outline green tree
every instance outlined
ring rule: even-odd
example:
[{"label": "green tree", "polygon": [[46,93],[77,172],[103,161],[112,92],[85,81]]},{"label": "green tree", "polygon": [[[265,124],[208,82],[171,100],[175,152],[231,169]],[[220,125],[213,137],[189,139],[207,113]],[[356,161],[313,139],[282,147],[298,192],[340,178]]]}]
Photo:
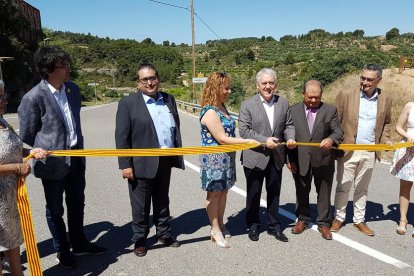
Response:
[{"label": "green tree", "polygon": [[353,33],[353,36],[358,37],[363,37],[365,32],[364,31],[360,29],[356,29]]},{"label": "green tree", "polygon": [[241,82],[237,79],[233,79],[231,85],[231,93],[228,100],[228,104],[231,106],[238,108],[243,100],[245,96],[245,91]]},{"label": "green tree", "polygon": [[397,28],[393,28],[387,32],[386,35],[386,39],[388,40],[399,37],[399,29]]}]

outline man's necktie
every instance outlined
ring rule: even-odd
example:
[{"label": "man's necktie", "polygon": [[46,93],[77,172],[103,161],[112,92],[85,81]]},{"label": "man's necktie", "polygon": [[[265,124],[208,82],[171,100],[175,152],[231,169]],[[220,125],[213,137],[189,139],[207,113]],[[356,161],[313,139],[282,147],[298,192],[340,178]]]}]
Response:
[{"label": "man's necktie", "polygon": [[307,114],[307,120],[310,133],[312,133],[314,122],[315,121],[316,109],[314,108],[307,108],[308,113]]}]

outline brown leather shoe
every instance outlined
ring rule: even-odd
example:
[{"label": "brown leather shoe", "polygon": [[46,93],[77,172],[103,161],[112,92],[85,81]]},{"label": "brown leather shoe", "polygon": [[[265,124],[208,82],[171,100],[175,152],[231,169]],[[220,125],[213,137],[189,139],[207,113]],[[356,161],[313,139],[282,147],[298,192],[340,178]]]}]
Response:
[{"label": "brown leather shoe", "polygon": [[145,256],[147,252],[147,250],[145,246],[141,246],[139,247],[135,247],[133,251],[136,256],[141,257]]},{"label": "brown leather shoe", "polygon": [[356,227],[359,231],[368,236],[374,236],[374,231],[371,230],[365,223],[366,222],[361,222],[363,223],[355,224],[354,223],[354,227]]},{"label": "brown leather shoe", "polygon": [[339,220],[335,219],[332,224],[330,230],[332,232],[338,232],[342,226],[343,222]]},{"label": "brown leather shoe", "polygon": [[327,240],[332,240],[332,234],[330,228],[327,226],[321,226],[319,227],[318,228],[318,229],[321,234],[322,238],[326,239]]},{"label": "brown leather shoe", "polygon": [[292,228],[291,232],[294,234],[301,234],[306,228],[307,230],[308,225],[304,222],[300,220],[298,220],[298,221],[294,227]]}]

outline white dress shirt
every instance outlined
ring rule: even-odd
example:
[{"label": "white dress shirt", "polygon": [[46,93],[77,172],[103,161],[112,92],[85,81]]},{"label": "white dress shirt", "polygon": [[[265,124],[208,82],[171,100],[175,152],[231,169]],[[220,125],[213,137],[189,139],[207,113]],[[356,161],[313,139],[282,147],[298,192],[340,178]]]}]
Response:
[{"label": "white dress shirt", "polygon": [[272,132],[274,127],[273,125],[274,115],[274,95],[272,98],[269,103],[265,100],[264,100],[260,94],[259,95],[261,100],[268,118],[270,125]]},{"label": "white dress shirt", "polygon": [[69,106],[66,94],[66,88],[64,84],[62,86],[60,90],[55,89],[52,85],[45,81],[57,102],[64,116],[65,120],[65,124],[67,131],[67,144],[71,147],[73,147],[77,145],[77,137],[74,124],[73,121],[72,113]]}]

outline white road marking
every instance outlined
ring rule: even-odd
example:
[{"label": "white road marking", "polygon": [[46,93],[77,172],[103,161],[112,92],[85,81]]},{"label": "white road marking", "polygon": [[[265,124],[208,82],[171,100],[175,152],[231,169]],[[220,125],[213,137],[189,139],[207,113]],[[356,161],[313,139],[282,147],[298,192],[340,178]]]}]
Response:
[{"label": "white road marking", "polygon": [[[411,265],[394,258],[378,251],[362,244],[352,240],[337,233],[333,233],[333,240],[334,240],[359,251],[370,256],[375,258],[385,263],[390,264],[398,268],[404,268],[411,267]],[[295,222],[296,216],[292,213],[284,209],[279,208],[279,214],[290,219]],[[233,186],[230,190],[246,198],[247,192],[235,186]],[[191,169],[199,173],[200,172],[200,168],[186,160],[184,160],[185,165]],[[317,225],[310,223],[311,229],[319,233]],[[267,204],[266,200],[261,199],[260,204],[261,206],[266,208]]]}]

